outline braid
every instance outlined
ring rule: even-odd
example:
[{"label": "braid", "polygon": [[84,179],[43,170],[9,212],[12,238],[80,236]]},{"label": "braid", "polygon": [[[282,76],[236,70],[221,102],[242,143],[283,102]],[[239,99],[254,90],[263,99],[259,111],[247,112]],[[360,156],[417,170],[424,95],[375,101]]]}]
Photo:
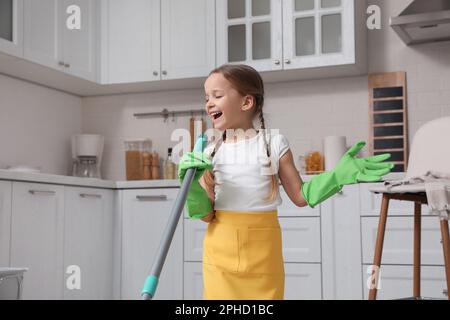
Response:
[{"label": "braid", "polygon": [[225,130],[222,135],[222,138],[218,140],[214,147],[214,148],[210,156],[211,158],[212,159],[215,155],[222,142],[226,140],[226,130]]},{"label": "braid", "polygon": [[267,141],[265,130],[266,129],[265,126],[264,115],[263,117],[262,106],[259,110],[259,119],[261,123],[261,130],[263,134],[263,137],[266,148],[266,152],[269,159],[270,161],[270,148]]}]

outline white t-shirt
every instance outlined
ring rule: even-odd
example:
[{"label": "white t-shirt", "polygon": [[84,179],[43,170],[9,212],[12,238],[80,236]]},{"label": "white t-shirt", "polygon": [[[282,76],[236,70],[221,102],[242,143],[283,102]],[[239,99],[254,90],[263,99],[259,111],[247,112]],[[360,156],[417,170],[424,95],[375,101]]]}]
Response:
[{"label": "white t-shirt", "polygon": [[[264,198],[269,198],[271,190],[271,174],[276,174],[277,183],[278,179],[279,159],[289,150],[289,144],[287,139],[283,135],[266,130],[266,138],[268,143],[271,148],[271,165],[270,167],[263,135],[261,129],[257,135],[251,138],[247,138],[233,143],[222,143],[212,160],[214,174],[216,183],[214,188],[215,192],[215,197],[214,210],[243,211],[269,211],[276,210],[278,205],[282,203],[278,188],[278,182],[275,200],[270,202]],[[214,147],[214,143],[210,143],[204,150],[207,155],[211,155]]]}]

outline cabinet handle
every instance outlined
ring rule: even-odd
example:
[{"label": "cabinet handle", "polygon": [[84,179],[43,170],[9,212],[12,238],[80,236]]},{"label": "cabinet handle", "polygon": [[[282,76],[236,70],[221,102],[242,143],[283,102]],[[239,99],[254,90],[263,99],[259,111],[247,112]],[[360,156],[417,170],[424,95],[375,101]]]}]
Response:
[{"label": "cabinet handle", "polygon": [[66,64],[62,61],[60,61],[59,60],[58,65],[63,66]]},{"label": "cabinet handle", "polygon": [[55,191],[47,190],[29,190],[29,193],[33,194],[31,195],[36,195],[40,194],[45,195],[55,195],[56,193]]},{"label": "cabinet handle", "polygon": [[70,64],[64,64],[65,67],[68,68],[70,67]]},{"label": "cabinet handle", "polygon": [[448,296],[448,290],[447,289],[443,289],[443,295]]},{"label": "cabinet handle", "polygon": [[162,75],[167,75],[167,71],[165,70],[163,70],[162,73]]},{"label": "cabinet handle", "polygon": [[274,61],[275,66],[276,65],[279,65],[280,63],[280,59],[279,61],[278,59]]},{"label": "cabinet handle", "polygon": [[157,71],[153,71],[153,75],[156,76],[158,76],[158,72]]},{"label": "cabinet handle", "polygon": [[93,194],[81,193],[79,194],[81,198],[102,198],[102,195],[98,194]]},{"label": "cabinet handle", "polygon": [[167,199],[167,195],[137,195],[136,198],[137,200],[142,201],[162,201],[160,200],[166,201]]},{"label": "cabinet handle", "polygon": [[291,60],[289,59],[285,59],[285,61],[283,61],[287,64],[290,64],[291,62]]}]

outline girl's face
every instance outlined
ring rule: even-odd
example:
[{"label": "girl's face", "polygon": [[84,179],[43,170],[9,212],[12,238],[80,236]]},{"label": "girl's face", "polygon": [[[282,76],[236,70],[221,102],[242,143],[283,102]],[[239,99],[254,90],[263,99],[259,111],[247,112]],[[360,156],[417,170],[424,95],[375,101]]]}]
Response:
[{"label": "girl's face", "polygon": [[242,96],[237,90],[232,87],[230,82],[220,73],[212,73],[207,79],[204,86],[205,92],[206,110],[210,116],[213,123],[213,127],[219,130],[234,129],[243,128],[248,125],[247,123],[251,113],[250,110],[253,104],[253,99],[249,96]]}]

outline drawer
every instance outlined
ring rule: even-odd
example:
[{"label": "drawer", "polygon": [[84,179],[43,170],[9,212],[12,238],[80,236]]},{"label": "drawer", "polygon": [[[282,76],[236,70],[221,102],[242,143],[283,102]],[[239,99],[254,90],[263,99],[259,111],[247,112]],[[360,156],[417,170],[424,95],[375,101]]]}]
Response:
[{"label": "drawer", "polygon": [[285,263],[285,300],[318,300],[322,299],[322,287],[321,264],[317,264],[313,263],[309,264],[301,263]]},{"label": "drawer", "polygon": [[[380,270],[381,274],[380,288],[377,293],[377,299],[381,300],[386,299],[398,299],[412,297],[413,295],[413,266],[382,265]],[[423,266],[421,269],[421,297],[428,298],[447,299],[445,273],[444,267],[440,266]],[[363,284],[364,298],[368,300],[368,294],[369,290],[368,283],[370,284],[370,272],[367,272],[369,265],[363,265]]]},{"label": "drawer", "polygon": [[[285,262],[321,262],[320,239],[320,217],[307,217],[305,218],[279,218],[280,225],[282,229],[283,249],[283,254]],[[206,230],[208,224],[200,220],[196,220],[184,219],[184,245],[185,261],[202,261],[203,241]]]},{"label": "drawer", "polygon": [[[414,224],[413,217],[388,217],[386,227],[382,258],[382,264],[413,264],[413,226]],[[436,265],[443,265],[443,248],[440,242],[441,236],[439,219],[436,217],[422,217],[421,248],[421,264]],[[372,264],[376,240],[379,217],[361,217],[361,224],[363,255],[363,263]]]},{"label": "drawer", "polygon": [[[358,186],[360,186],[360,194],[361,216],[379,216],[381,207],[382,194],[377,194],[369,191],[369,189],[375,186],[383,185],[379,183],[374,184],[372,183],[363,183]],[[389,200],[389,206],[388,215],[414,215],[414,203],[411,201]],[[422,205],[422,214],[428,214],[429,210],[427,205]]]},{"label": "drawer", "polygon": [[[322,299],[321,264],[285,263],[285,300],[299,300],[301,299],[316,300]],[[203,300],[203,283],[202,264],[199,262],[184,262],[184,300]]]}]

